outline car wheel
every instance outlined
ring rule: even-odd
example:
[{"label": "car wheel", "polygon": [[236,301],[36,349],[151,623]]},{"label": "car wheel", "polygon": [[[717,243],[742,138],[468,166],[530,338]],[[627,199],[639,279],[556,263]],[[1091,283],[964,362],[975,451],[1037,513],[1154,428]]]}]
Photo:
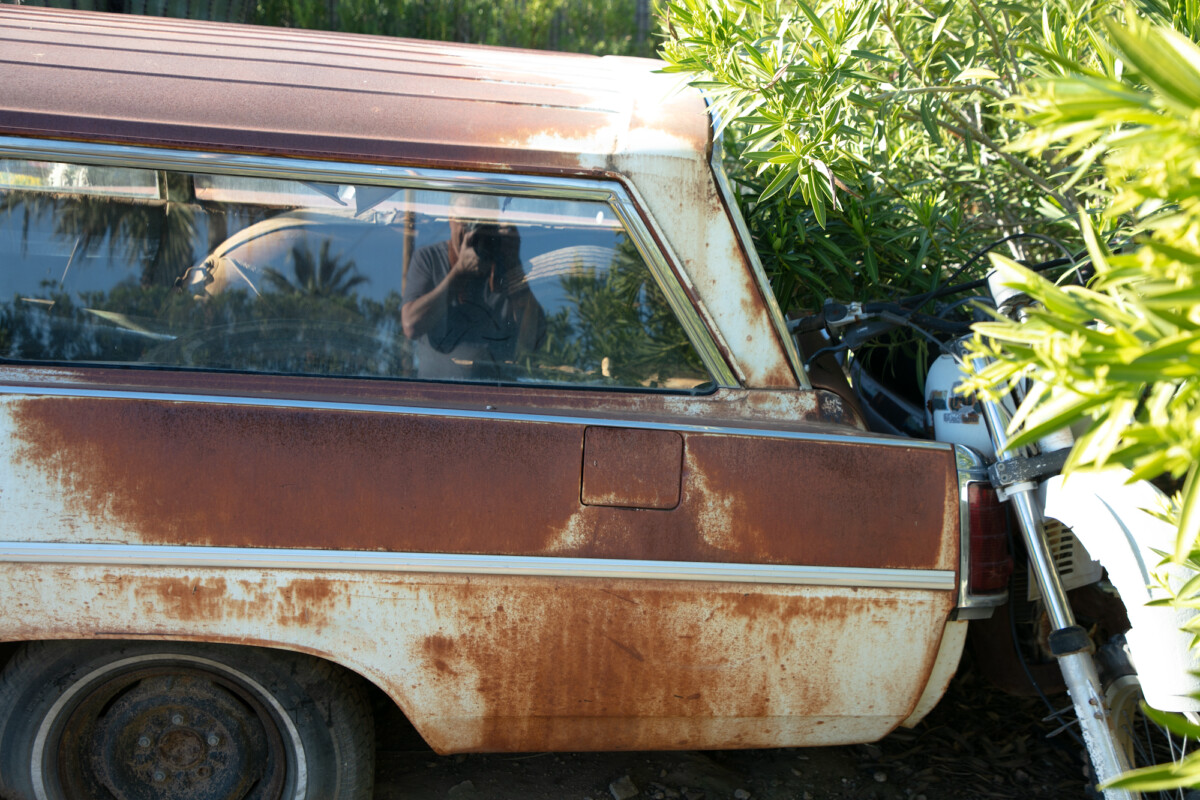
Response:
[{"label": "car wheel", "polygon": [[368,800],[373,788],[374,735],[369,708],[357,677],[326,662],[292,652],[250,647],[168,642],[89,642],[30,643],[16,653],[0,677],[0,794],[11,800],[235,800]]}]

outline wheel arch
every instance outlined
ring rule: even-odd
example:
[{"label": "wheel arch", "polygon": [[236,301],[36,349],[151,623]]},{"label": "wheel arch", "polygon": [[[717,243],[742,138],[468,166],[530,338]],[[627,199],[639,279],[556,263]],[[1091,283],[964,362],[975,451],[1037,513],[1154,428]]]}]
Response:
[{"label": "wheel arch", "polygon": [[[141,634],[131,631],[118,633],[98,633],[86,636],[63,633],[57,636],[52,633],[34,638],[0,641],[0,673],[5,668],[16,652],[23,645],[54,641],[58,642],[73,641],[77,642],[92,641],[132,642],[137,641],[184,642],[195,644],[209,644],[259,648],[295,653],[312,657],[352,674],[365,684],[378,690],[392,702],[409,723],[416,727],[411,715],[405,706],[409,699],[398,700],[394,692],[395,682],[390,682],[371,667],[340,656],[331,650],[277,641],[247,640],[241,637],[227,636],[196,635],[181,632],[176,634]],[[417,732],[424,740],[424,736],[417,728]]]},{"label": "wheel arch", "polygon": [[[298,653],[319,659],[351,673],[384,693],[427,742],[436,747],[426,729],[417,703],[408,690],[428,666],[399,638],[380,628],[376,639],[369,638],[370,620],[357,626],[338,624],[354,604],[349,600],[362,585],[352,578],[340,582],[325,575],[291,575],[281,571],[250,578],[229,570],[180,571],[124,568],[119,572],[101,568],[25,565],[18,571],[5,564],[0,570],[0,594],[22,598],[18,609],[0,618],[0,669],[21,644],[42,641],[170,641],[265,648]],[[40,591],[52,579],[62,592]],[[96,589],[91,593],[74,589],[81,586]],[[218,593],[227,602],[213,601]]]}]

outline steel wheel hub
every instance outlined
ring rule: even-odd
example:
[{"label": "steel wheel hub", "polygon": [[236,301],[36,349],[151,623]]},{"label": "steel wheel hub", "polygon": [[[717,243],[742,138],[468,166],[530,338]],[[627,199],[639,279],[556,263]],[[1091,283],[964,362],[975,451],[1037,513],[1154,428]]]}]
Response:
[{"label": "steel wheel hub", "polygon": [[198,671],[178,670],[171,673],[127,674],[102,686],[76,707],[64,727],[58,767],[64,788],[89,782],[102,784],[115,800],[273,800],[279,796],[283,779],[280,736],[265,711],[253,698],[211,675]]}]

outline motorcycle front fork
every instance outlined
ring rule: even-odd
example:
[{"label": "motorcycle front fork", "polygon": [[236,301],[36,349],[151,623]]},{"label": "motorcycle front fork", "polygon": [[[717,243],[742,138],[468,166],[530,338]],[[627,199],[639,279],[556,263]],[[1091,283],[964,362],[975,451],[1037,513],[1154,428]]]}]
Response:
[{"label": "motorcycle front fork", "polygon": [[[1034,482],[1007,485],[1001,489],[1013,505],[1035,577],[1051,623],[1050,648],[1060,667],[1079,722],[1084,742],[1098,783],[1102,784],[1130,768],[1125,752],[1117,743],[1110,721],[1109,711],[1093,657],[1094,645],[1084,630],[1077,624],[1048,546]],[[1007,450],[1007,432],[1010,419],[1007,409],[997,400],[979,400],[995,446],[998,460],[1004,461],[1022,457],[1024,453]],[[1104,793],[1105,800],[1138,800],[1140,793],[1108,788]]]},{"label": "motorcycle front fork", "polygon": [[[1111,726],[1109,711],[1093,657],[1094,646],[1087,634],[1076,622],[1048,547],[1041,514],[1035,496],[1036,486],[1029,482],[1004,489],[1016,511],[1023,539],[1030,557],[1031,565],[1051,623],[1050,646],[1061,670],[1079,722],[1083,738],[1098,784],[1117,777],[1130,767],[1124,751],[1118,744]],[[1134,800],[1141,795],[1127,790],[1108,789],[1103,792],[1106,800]]]}]

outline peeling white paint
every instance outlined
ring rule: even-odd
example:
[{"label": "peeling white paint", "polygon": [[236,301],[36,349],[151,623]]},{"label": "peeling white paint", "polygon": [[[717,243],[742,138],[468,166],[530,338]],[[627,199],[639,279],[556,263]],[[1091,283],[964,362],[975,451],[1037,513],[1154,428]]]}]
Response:
[{"label": "peeling white paint", "polygon": [[[126,568],[0,563],[0,595],[10,599],[0,623],[0,640],[94,638],[182,639],[277,646],[327,657],[373,680],[398,703],[428,742],[441,753],[496,748],[497,736],[511,750],[636,749],[802,746],[875,740],[903,721],[922,694],[950,603],[950,594],[920,591],[694,584],[681,593],[676,583],[617,580],[442,576],[164,568]],[[877,619],[886,606],[887,625]]]}]

